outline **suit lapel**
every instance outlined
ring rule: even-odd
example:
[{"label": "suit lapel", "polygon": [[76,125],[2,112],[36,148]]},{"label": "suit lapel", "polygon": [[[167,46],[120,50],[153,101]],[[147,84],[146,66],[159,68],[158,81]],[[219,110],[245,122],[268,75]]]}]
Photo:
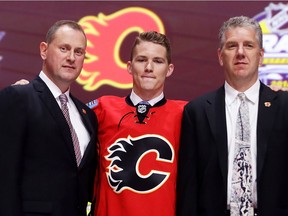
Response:
[{"label": "suit lapel", "polygon": [[86,128],[89,133],[90,137],[90,142],[89,142],[87,147],[82,158],[79,168],[82,168],[86,161],[90,151],[92,150],[89,149],[93,148],[93,145],[96,145],[95,136],[96,129],[91,125],[91,122],[88,115],[88,111],[89,113],[90,111],[89,107],[83,105],[80,101],[75,98],[70,94],[70,96],[75,104],[78,111]]},{"label": "suit lapel", "polygon": [[70,96],[72,99],[82,119],[90,135],[94,133],[94,130],[92,126],[89,118],[88,113],[90,111],[89,107],[85,106],[83,106],[83,104],[77,99],[70,94]]},{"label": "suit lapel", "polygon": [[59,128],[59,131],[62,135],[64,142],[65,142],[72,159],[75,163],[76,166],[76,160],[74,152],[73,143],[71,136],[69,127],[64,117],[60,108],[51,92],[44,82],[38,77],[37,77],[33,82],[34,87],[38,93],[41,100],[43,104],[45,104],[51,115],[54,119],[56,123],[56,124]]},{"label": "suit lapel", "polygon": [[209,98],[207,99],[206,108],[206,112],[210,127],[212,133],[217,147],[219,160],[219,164],[224,182],[226,186],[227,181],[228,163],[228,158],[227,135],[226,123],[225,104],[225,94],[224,87],[221,87],[215,94],[211,94]]},{"label": "suit lapel", "polygon": [[274,119],[275,121],[275,116],[279,106],[277,99],[277,93],[273,91],[269,88],[263,84],[261,83],[260,91],[259,96],[259,102],[257,126],[257,177],[258,179],[261,175],[262,170],[266,154],[268,142],[269,137],[272,130],[273,124]]},{"label": "suit lapel", "polygon": [[[224,182],[227,186],[228,161],[227,132],[226,124],[225,103],[225,94],[224,87],[222,87],[214,94],[212,94],[208,97],[205,108],[210,128],[217,146],[219,160],[219,164]],[[258,179],[261,175],[266,154],[269,137],[272,130],[273,124],[274,119],[275,121],[275,116],[279,107],[279,104],[277,100],[277,93],[273,91],[268,87],[261,83],[259,101],[258,115],[257,126],[257,177]]]}]

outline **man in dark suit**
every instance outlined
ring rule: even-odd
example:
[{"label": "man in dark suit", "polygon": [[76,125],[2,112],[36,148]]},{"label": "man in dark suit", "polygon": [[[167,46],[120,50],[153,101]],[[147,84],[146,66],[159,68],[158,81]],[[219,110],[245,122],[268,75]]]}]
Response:
[{"label": "man in dark suit", "polygon": [[[288,142],[288,96],[286,92],[274,92],[258,80],[258,66],[262,64],[263,57],[262,38],[261,28],[257,22],[250,18],[241,16],[232,18],[225,22],[219,32],[220,46],[218,53],[219,61],[224,70],[225,84],[216,91],[200,97],[188,103],[185,108],[182,123],[182,132],[178,166],[177,203],[177,216],[218,216],[231,215],[238,216],[242,215],[279,216],[288,215]],[[239,110],[242,103],[248,105],[246,113]],[[246,99],[241,99],[237,95],[244,92]],[[249,118],[249,124],[243,120]],[[237,123],[243,123],[239,129]]]},{"label": "man in dark suit", "polygon": [[[27,85],[20,85],[7,87],[0,92],[0,135],[1,139],[0,162],[0,216],[38,216],[42,215],[61,216],[85,216],[87,204],[92,195],[96,161],[95,134],[97,127],[95,114],[84,104],[70,94],[70,86],[80,74],[85,57],[86,37],[81,27],[74,21],[63,20],[55,23],[46,34],[46,42],[40,43],[40,54],[43,60],[43,66],[39,76]],[[60,94],[69,101],[63,105],[59,98]]]}]

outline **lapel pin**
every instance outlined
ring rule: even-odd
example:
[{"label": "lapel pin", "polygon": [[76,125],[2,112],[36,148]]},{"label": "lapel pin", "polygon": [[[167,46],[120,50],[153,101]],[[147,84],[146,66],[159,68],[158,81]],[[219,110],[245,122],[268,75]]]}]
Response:
[{"label": "lapel pin", "polygon": [[266,102],[264,103],[265,107],[270,107],[271,105],[271,103],[270,102]]},{"label": "lapel pin", "polygon": [[86,114],[86,110],[84,109],[82,109],[82,111],[85,115]]}]

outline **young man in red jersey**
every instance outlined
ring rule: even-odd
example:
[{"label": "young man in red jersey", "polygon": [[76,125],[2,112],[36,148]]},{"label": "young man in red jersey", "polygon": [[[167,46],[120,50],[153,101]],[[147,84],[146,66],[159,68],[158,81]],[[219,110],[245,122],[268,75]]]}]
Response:
[{"label": "young man in red jersey", "polygon": [[152,216],[156,215],[175,216],[175,197],[177,166],[177,159],[179,144],[180,129],[183,107],[187,102],[166,99],[163,94],[165,79],[173,74],[174,66],[171,62],[170,42],[165,35],[153,31],[141,33],[136,39],[131,52],[131,57],[127,64],[127,69],[133,78],[133,88],[131,94],[126,97],[104,96],[87,104],[97,113],[99,127],[98,134],[99,166],[97,172],[95,192],[96,201],[95,216]]}]

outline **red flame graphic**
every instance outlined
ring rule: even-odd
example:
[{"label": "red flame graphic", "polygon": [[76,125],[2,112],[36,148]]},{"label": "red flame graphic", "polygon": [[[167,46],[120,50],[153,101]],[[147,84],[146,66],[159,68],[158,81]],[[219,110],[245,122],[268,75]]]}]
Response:
[{"label": "red flame graphic", "polygon": [[129,75],[126,69],[126,62],[122,62],[120,58],[120,48],[122,43],[126,36],[127,36],[133,32],[140,32],[153,30],[164,33],[164,28],[162,23],[158,16],[151,11],[143,8],[136,7],[132,7],[117,11],[117,12],[107,16],[102,13],[98,13],[98,17],[92,16],[87,16],[82,18],[79,23],[83,28],[87,36],[87,47],[86,58],[83,66],[83,70],[77,80],[77,82],[81,84],[86,91],[93,91],[97,89],[102,85],[107,84],[119,88],[132,88],[132,80],[131,75]]}]

